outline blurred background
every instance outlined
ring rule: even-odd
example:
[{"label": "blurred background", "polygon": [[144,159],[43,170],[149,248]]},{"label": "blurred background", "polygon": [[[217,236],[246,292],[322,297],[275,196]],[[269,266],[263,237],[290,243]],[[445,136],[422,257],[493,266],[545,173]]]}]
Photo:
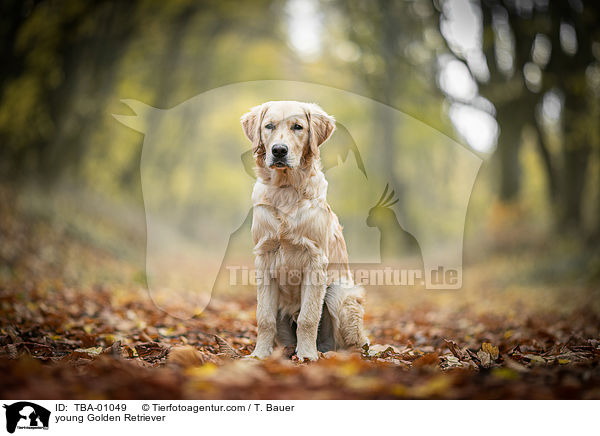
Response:
[{"label": "blurred background", "polygon": [[[105,284],[112,280],[145,283],[146,226],[140,169],[144,135],[117,122],[111,114],[134,115],[120,100],[129,97],[156,108],[169,109],[199,94],[234,83],[261,80],[299,81],[339,89],[382,103],[369,112],[345,114],[350,119],[368,117],[381,158],[380,167],[392,178],[402,202],[402,187],[410,185],[412,165],[426,136],[398,124],[379,107],[390,106],[435,129],[435,134],[452,138],[483,160],[470,199],[466,222],[464,259],[467,264],[498,255],[517,270],[524,258],[532,264],[529,278],[541,284],[559,279],[596,284],[600,274],[600,4],[591,1],[509,0],[419,0],[411,1],[259,0],[250,4],[231,1],[115,1],[47,0],[2,2],[0,18],[0,167],[2,206],[0,278],[5,282],[26,280],[37,274],[53,274],[70,284]],[[236,121],[245,109],[262,102],[246,97],[242,106],[221,104],[213,119],[232,119],[231,138],[220,144],[242,154],[248,146]],[[208,163],[201,171],[232,195],[247,195],[237,187],[252,180],[247,171],[218,173]],[[185,199],[193,185],[190,170],[171,171],[159,182],[168,189],[170,199]],[[334,115],[350,111],[341,101],[323,106]],[[397,144],[413,144],[412,155],[400,153]],[[341,126],[337,141],[353,141]],[[375,188],[373,206],[385,186],[383,182]],[[239,208],[240,204],[222,201],[219,208]],[[115,279],[106,262],[123,272]],[[168,155],[157,158],[168,166]]]}]

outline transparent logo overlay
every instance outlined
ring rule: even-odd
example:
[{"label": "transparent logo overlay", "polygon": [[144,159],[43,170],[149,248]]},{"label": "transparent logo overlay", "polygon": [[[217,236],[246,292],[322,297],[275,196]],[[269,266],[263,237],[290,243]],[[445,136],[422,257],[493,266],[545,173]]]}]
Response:
[{"label": "transparent logo overlay", "polygon": [[[352,273],[357,283],[366,286],[422,286],[427,289],[461,289],[462,283],[463,233],[468,202],[482,160],[470,150],[425,123],[389,106],[350,92],[315,84],[290,81],[256,81],[229,85],[203,93],[167,110],[154,108],[136,100],[122,100],[136,115],[114,115],[121,123],[145,135],[140,166],[147,227],[146,275],[149,292],[158,306],[171,312],[171,302],[180,301],[182,309],[173,315],[186,318],[202,311],[215,293],[255,286],[260,277],[254,269],[253,245],[251,236],[252,212],[251,192],[255,181],[252,146],[241,130],[240,117],[252,107],[267,101],[288,100],[316,103],[336,119],[336,131],[319,149],[328,186],[327,201],[342,223]],[[291,279],[310,279],[299,271]]]}]

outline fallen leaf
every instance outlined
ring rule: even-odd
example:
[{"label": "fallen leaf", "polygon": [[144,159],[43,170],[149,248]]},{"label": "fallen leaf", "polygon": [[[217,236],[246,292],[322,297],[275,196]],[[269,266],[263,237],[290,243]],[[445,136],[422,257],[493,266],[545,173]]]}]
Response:
[{"label": "fallen leaf", "polygon": [[172,364],[175,364],[185,368],[193,366],[197,366],[202,365],[206,363],[207,359],[204,354],[192,346],[175,346],[170,349],[169,352],[167,361]]}]

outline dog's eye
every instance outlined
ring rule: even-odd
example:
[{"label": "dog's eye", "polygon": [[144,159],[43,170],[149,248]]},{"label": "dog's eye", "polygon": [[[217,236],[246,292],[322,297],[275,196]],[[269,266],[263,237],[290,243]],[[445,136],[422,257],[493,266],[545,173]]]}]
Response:
[{"label": "dog's eye", "polygon": [[274,129],[274,125],[271,123],[269,123],[265,125],[265,129],[269,129],[270,130]]},{"label": "dog's eye", "polygon": [[296,124],[291,128],[294,130],[302,130],[303,128],[304,127],[298,124]]}]

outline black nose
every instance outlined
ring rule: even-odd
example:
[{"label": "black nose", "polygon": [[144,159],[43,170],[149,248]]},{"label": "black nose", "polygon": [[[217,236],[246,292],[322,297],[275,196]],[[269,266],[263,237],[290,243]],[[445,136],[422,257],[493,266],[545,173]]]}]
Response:
[{"label": "black nose", "polygon": [[286,156],[288,152],[288,148],[286,145],[282,144],[277,144],[272,147],[272,153],[275,158],[282,158]]}]

